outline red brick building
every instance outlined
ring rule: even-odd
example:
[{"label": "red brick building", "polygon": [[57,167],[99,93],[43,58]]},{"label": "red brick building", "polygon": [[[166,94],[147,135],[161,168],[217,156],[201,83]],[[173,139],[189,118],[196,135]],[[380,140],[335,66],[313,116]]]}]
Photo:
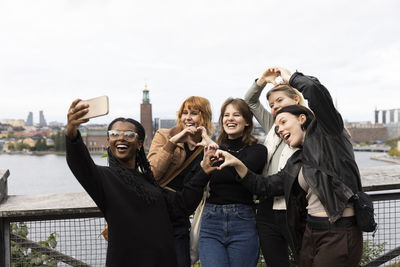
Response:
[{"label": "red brick building", "polygon": [[144,128],[146,133],[146,139],[145,137],[144,147],[145,151],[148,151],[150,147],[153,136],[153,129],[152,110],[152,106],[150,102],[149,95],[149,90],[147,89],[147,85],[145,85],[145,87],[143,91],[143,98],[140,110],[140,121]]}]

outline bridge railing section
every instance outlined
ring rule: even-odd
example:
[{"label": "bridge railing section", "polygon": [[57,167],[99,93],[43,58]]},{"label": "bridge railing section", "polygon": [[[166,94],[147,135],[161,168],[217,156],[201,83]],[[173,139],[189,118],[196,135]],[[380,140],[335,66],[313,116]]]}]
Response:
[{"label": "bridge railing section", "polygon": [[[86,193],[67,193],[63,194],[12,196],[5,197],[0,205],[0,267],[8,266],[105,266],[107,243],[100,234],[105,225],[105,221],[97,207]],[[375,185],[364,179],[363,184],[374,200],[376,219],[378,223],[378,230],[374,233],[363,234],[366,254],[362,266],[391,266],[391,264],[400,264],[400,183],[393,181],[389,184],[381,185]],[[0,170],[1,183],[6,184],[8,173]],[[266,266],[261,256],[258,266]]]}]

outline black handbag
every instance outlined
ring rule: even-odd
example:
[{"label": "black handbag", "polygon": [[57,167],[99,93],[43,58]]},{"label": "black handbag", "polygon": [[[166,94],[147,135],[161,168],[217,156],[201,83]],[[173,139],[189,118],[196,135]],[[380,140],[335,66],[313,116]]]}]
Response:
[{"label": "black handbag", "polygon": [[373,203],[371,197],[363,191],[358,191],[353,197],[352,196],[355,213],[357,223],[361,231],[366,232],[372,232],[376,231],[377,225],[374,218],[374,212]]}]

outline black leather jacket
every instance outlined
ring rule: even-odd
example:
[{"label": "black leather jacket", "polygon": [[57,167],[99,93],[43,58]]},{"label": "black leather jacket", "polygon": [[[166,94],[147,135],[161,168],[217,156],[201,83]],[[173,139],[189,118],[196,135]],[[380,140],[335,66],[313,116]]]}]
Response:
[{"label": "black leather jacket", "polygon": [[303,167],[303,174],[305,179],[325,208],[331,224],[340,218],[349,200],[355,192],[361,190],[360,174],[354,158],[353,148],[348,135],[344,128],[342,117],[335,108],[331,97],[327,89],[314,77],[306,76],[296,71],[292,76],[289,82],[291,86],[298,89],[308,101],[309,108],[314,112],[315,118],[310,124],[307,129],[302,151],[297,151],[288,161],[285,167],[277,174],[264,178],[249,171],[242,181],[245,186],[260,198],[285,194],[287,209],[287,221],[292,241],[292,246],[297,253],[301,246],[301,241],[305,225],[306,207],[305,192],[298,186],[298,174],[301,167]]}]

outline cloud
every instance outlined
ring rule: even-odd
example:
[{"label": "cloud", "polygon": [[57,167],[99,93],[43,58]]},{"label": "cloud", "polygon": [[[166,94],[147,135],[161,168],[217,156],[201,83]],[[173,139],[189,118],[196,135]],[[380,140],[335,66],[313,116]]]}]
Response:
[{"label": "cloud", "polygon": [[400,63],[400,20],[396,12],[400,7],[397,1],[378,2],[369,0],[324,2],[318,1],[233,1],[229,3],[216,1],[155,1],[55,1],[45,0],[33,2],[26,0],[14,1],[1,1],[0,6],[0,87],[4,100],[0,108],[0,118],[25,118],[29,111],[44,110],[47,120],[65,121],[65,111],[73,99],[109,95],[111,103],[110,115],[96,120],[110,121],[114,117],[121,115],[139,118],[139,110],[144,84],[148,84],[155,117],[174,117],[181,102],[190,95],[200,95],[210,99],[216,119],[222,102],[229,96],[242,97],[253,81],[269,66],[282,66],[316,76],[323,82],[337,101],[343,116],[349,120],[371,120],[374,108],[399,108],[396,96],[400,77],[396,73]]}]

